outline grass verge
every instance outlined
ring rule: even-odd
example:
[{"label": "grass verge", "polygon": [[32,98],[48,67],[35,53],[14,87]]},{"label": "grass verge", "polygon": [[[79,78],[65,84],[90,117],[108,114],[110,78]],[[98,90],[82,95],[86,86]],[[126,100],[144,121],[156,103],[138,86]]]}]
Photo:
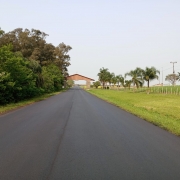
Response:
[{"label": "grass verge", "polygon": [[36,97],[26,100],[21,101],[17,103],[12,103],[2,106],[0,106],[0,115],[3,114],[7,113],[8,112],[22,107],[32,104],[36,102],[44,100],[51,96],[56,95],[64,91],[66,90],[63,90],[63,91],[50,93],[42,95],[38,97]]},{"label": "grass verge", "polygon": [[95,95],[100,98],[112,103],[133,114],[137,115],[137,116],[150,122],[164,129],[165,129],[174,134],[180,136],[180,96],[173,95],[155,94],[147,94],[144,92],[137,93],[120,91],[114,90],[108,90],[92,89],[87,92],[89,92]]}]

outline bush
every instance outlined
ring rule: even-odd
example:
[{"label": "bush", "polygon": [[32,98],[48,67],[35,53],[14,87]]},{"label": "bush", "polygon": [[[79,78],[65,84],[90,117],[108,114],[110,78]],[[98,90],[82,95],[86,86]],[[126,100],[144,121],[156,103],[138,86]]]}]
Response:
[{"label": "bush", "polygon": [[34,96],[36,94],[37,90],[36,86],[35,85],[35,77],[33,74],[32,70],[29,69],[26,65],[27,65],[25,61],[22,56],[17,56],[17,54],[12,53],[11,50],[11,46],[3,46],[0,50],[0,83],[1,81],[0,90],[0,104],[4,104],[12,102],[16,102],[23,99]]}]

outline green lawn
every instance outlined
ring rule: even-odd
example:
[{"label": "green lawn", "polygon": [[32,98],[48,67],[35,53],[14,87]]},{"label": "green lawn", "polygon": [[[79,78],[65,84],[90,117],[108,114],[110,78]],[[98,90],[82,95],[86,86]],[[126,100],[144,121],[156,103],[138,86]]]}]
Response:
[{"label": "green lawn", "polygon": [[92,89],[87,92],[89,92],[99,97],[120,107],[146,120],[154,124],[175,134],[179,136],[180,136],[180,95],[168,94],[147,94],[144,92],[139,92],[137,93],[113,90]]},{"label": "green lawn", "polygon": [[59,92],[52,92],[54,93],[45,94],[38,97],[36,97],[26,100],[21,101],[17,103],[12,103],[2,106],[0,106],[0,114],[2,114],[15,109],[23,107],[27,105],[33,104],[34,103],[48,98],[48,97],[61,93]]}]

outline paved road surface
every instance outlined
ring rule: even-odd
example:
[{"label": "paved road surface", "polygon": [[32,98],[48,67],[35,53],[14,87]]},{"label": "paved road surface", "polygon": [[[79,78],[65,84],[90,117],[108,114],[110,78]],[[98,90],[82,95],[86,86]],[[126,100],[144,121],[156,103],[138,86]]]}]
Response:
[{"label": "paved road surface", "polygon": [[45,100],[4,115],[0,115],[0,180],[180,180],[180,138],[173,135],[116,107],[101,100],[78,88],[74,88],[70,90]]}]

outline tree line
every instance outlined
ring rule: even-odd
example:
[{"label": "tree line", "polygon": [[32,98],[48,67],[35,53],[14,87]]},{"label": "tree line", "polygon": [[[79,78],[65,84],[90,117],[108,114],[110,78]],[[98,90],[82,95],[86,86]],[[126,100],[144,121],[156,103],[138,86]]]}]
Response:
[{"label": "tree line", "polygon": [[7,33],[0,29],[0,104],[6,104],[12,102],[17,102],[21,100],[47,93],[61,90],[68,75],[68,67],[70,64],[70,57],[68,53],[72,49],[71,46],[61,43],[56,47],[50,43],[46,43],[46,37],[49,35],[39,30],[31,29],[32,30],[19,28],[14,30]]},{"label": "tree line", "polygon": [[[94,82],[93,84],[96,88],[101,85],[102,85],[103,88],[108,88],[112,85],[114,86],[116,85],[121,86],[126,88],[130,88],[132,86],[138,88],[143,86],[146,81],[147,85],[148,89],[150,85],[150,81],[154,80],[159,78],[160,71],[158,70],[154,67],[147,67],[144,69],[142,69],[138,67],[137,68],[126,73],[124,76],[120,75],[116,75],[113,73],[109,72],[109,70],[108,69],[103,67],[104,68],[100,68],[100,70],[98,74],[97,74],[99,78],[99,81]],[[180,73],[178,73],[178,74],[174,76],[174,73],[172,76],[171,74],[166,76],[166,80],[170,80],[168,81],[173,84],[174,78],[175,77],[177,78],[174,80],[180,80]],[[108,87],[107,86],[107,82],[109,86]],[[129,77],[128,78],[128,79],[125,78]]]}]

